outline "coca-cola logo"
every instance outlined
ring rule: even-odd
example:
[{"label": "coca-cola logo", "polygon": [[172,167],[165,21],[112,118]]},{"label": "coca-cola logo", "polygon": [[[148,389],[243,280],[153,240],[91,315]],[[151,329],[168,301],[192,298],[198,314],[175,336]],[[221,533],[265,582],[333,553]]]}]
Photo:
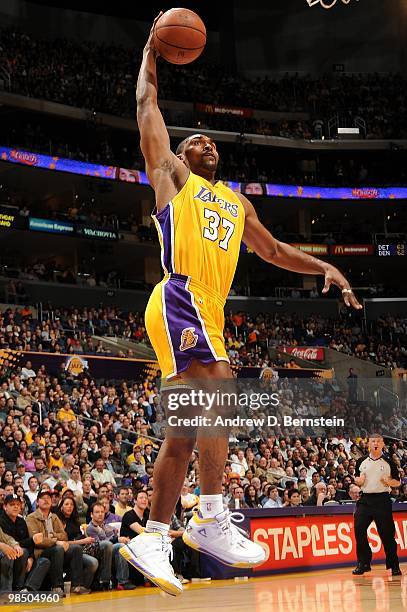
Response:
[{"label": "coca-cola logo", "polygon": [[314,360],[317,358],[317,350],[315,349],[294,349],[292,353],[295,356],[299,357],[303,359]]},{"label": "coca-cola logo", "polygon": [[32,153],[21,151],[12,150],[10,153],[10,157],[16,161],[20,163],[21,163],[32,166],[36,165],[38,162],[38,156]]},{"label": "coca-cola logo", "polygon": [[324,352],[323,348],[319,347],[284,347],[283,351],[301,359],[313,361],[324,361]]}]

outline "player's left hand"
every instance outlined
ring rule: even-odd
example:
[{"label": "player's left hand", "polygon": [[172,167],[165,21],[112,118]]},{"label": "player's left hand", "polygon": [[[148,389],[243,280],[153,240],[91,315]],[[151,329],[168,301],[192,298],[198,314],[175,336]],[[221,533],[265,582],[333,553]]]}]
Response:
[{"label": "player's left hand", "polygon": [[362,309],[363,307],[358,301],[352,290],[348,281],[338,269],[333,266],[328,266],[328,267],[325,273],[325,284],[322,293],[327,293],[331,285],[332,284],[337,286],[341,291],[344,302],[348,307],[352,307],[358,310]]}]

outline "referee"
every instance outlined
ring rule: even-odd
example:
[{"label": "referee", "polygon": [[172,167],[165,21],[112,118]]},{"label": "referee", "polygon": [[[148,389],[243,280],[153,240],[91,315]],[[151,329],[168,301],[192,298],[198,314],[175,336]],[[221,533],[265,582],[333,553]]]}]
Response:
[{"label": "referee", "polygon": [[351,572],[355,575],[361,575],[371,570],[372,552],[368,540],[367,531],[371,522],[375,521],[378,533],[382,541],[386,556],[386,568],[391,569],[393,576],[401,575],[397,553],[397,544],[395,540],[395,526],[392,514],[392,503],[390,497],[390,488],[401,486],[397,466],[393,461],[383,454],[384,442],[383,437],[379,434],[370,434],[368,442],[369,455],[358,460],[355,469],[355,483],[361,487],[361,497],[357,502],[354,517],[354,525],[357,553],[357,567]]}]

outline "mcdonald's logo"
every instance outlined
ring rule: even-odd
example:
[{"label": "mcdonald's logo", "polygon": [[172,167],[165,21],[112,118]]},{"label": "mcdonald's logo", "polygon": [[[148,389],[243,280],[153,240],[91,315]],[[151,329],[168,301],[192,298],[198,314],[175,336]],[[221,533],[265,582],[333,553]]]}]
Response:
[{"label": "mcdonald's logo", "polygon": [[329,250],[331,255],[338,256],[349,255],[353,256],[374,255],[374,246],[369,244],[357,244],[343,245],[340,244],[336,245],[331,245]]}]

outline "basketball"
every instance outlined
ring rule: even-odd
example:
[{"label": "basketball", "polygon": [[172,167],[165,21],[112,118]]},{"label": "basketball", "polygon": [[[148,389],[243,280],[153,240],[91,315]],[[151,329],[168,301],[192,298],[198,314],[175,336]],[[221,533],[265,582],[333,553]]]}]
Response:
[{"label": "basketball", "polygon": [[163,14],[157,22],[154,31],[154,44],[160,55],[167,61],[173,64],[186,64],[190,63],[198,58],[202,52],[206,43],[206,28],[202,20],[197,14],[190,10],[182,8],[173,8]]}]

